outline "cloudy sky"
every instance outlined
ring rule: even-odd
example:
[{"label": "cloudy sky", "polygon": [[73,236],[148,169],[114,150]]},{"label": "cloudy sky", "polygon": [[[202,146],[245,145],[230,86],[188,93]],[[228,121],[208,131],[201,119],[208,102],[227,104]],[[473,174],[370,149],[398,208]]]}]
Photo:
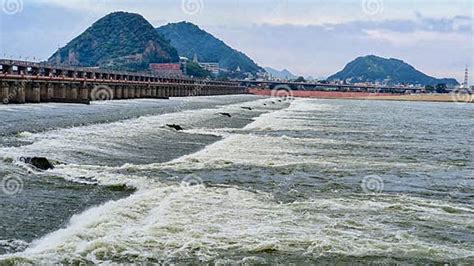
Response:
[{"label": "cloudy sky", "polygon": [[296,74],[321,78],[337,72],[348,62],[359,56],[371,54],[402,59],[425,73],[439,77],[453,77],[462,82],[464,68],[468,64],[474,73],[474,35],[473,30],[474,0],[196,0],[0,0],[2,7],[0,11],[0,57],[23,57],[46,59],[56,50],[89,27],[94,21],[111,12],[119,10],[140,13],[155,26],[186,20],[192,22],[254,59],[260,65],[281,69],[286,68]]}]

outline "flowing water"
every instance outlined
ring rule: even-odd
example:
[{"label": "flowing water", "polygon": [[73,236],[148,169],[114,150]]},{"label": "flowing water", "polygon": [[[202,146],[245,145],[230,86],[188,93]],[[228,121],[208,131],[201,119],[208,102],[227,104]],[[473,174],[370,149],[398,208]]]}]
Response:
[{"label": "flowing water", "polygon": [[[99,263],[130,263],[149,262],[182,264],[197,263],[233,264],[422,263],[474,263],[474,177],[473,148],[474,106],[465,104],[299,99],[292,101],[246,96],[225,96],[221,97],[200,97],[165,100],[136,100],[95,103],[89,106],[57,104],[12,106],[0,106],[0,176],[2,180],[0,201],[0,264]],[[42,172],[22,163],[20,156],[43,156],[55,161],[56,169]],[[167,128],[165,124],[179,124],[185,128],[180,132]]]}]

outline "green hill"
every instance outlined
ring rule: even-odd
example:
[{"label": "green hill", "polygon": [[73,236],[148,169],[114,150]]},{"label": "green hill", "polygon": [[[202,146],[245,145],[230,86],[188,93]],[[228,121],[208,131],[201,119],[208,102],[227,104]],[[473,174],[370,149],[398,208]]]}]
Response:
[{"label": "green hill", "polygon": [[458,85],[459,83],[454,79],[450,78],[438,79],[427,75],[417,70],[412,66],[400,60],[392,58],[388,59],[372,55],[359,57],[345,66],[343,70],[329,77],[328,80],[351,80],[351,82],[383,82],[389,84],[410,84],[433,85],[444,83],[448,85]]},{"label": "green hill", "polygon": [[200,62],[218,62],[221,68],[224,68],[233,71],[239,67],[242,72],[247,72],[254,73],[264,70],[260,67],[251,59],[243,53],[233,49],[220,40],[205,31],[202,30],[197,26],[191,23],[185,22],[181,22],[179,23],[172,23],[158,28],[157,30],[165,39],[169,40],[174,47],[178,50],[179,55],[193,60],[195,54]]},{"label": "green hill", "polygon": [[83,33],[71,41],[64,47],[60,49],[48,59],[48,62],[74,66],[98,67],[111,69],[135,71],[148,69],[148,63],[178,62],[179,58],[176,49],[171,46],[163,37],[159,35],[151,24],[140,15],[131,13],[121,12],[114,12],[102,18],[96,22]]}]

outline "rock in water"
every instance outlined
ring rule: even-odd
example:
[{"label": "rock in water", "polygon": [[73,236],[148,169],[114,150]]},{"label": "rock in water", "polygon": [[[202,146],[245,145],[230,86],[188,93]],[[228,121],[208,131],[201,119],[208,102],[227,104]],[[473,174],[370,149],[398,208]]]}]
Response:
[{"label": "rock in water", "polygon": [[232,117],[230,113],[217,113],[220,115],[225,116],[230,118],[231,117]]},{"label": "rock in water", "polygon": [[180,131],[184,130],[180,125],[172,124],[167,124],[167,127],[172,128],[178,131]]},{"label": "rock in water", "polygon": [[19,160],[23,162],[31,165],[38,169],[43,170],[45,171],[50,169],[54,169],[54,167],[52,163],[46,158],[42,157],[24,157]]}]

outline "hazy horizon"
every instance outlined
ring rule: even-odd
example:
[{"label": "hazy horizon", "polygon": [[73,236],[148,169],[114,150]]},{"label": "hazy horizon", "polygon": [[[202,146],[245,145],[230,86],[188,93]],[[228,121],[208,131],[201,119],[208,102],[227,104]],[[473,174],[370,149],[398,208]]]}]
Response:
[{"label": "hazy horizon", "polygon": [[[336,1],[329,3],[321,1],[291,1],[279,0],[239,1],[235,0],[222,2],[213,0],[155,1],[102,1],[8,0],[4,4],[8,2],[20,3],[22,7],[11,13],[2,12],[0,21],[2,29],[0,48],[2,57],[47,59],[58,47],[62,47],[106,14],[116,11],[127,11],[141,14],[155,27],[174,22],[189,21],[219,38],[232,47],[246,54],[262,67],[271,67],[278,70],[287,69],[296,75],[324,78],[339,71],[349,62],[358,57],[372,54],[384,57],[401,59],[426,74],[440,78],[451,77],[462,83],[465,66],[473,67],[473,3],[469,1],[394,1],[382,0]],[[36,38],[47,34],[48,38]]]}]

